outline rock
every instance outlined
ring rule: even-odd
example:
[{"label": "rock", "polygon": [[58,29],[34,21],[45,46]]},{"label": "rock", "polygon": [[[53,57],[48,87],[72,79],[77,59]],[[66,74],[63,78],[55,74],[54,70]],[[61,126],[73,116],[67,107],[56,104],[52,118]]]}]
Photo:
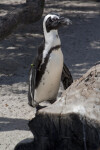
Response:
[{"label": "rock", "polygon": [[[62,150],[66,150],[64,149],[71,150],[98,150],[100,147],[100,64],[93,67],[85,74],[80,79],[76,81],[65,91],[60,99],[50,106],[49,106],[38,111],[35,118],[32,119],[29,123],[29,127],[34,136],[33,147],[29,149],[32,150]],[[22,146],[22,150],[26,150],[24,143],[23,146],[21,145],[14,150],[20,150],[20,146]],[[28,144],[28,148],[31,147],[31,143],[30,146]]]}]

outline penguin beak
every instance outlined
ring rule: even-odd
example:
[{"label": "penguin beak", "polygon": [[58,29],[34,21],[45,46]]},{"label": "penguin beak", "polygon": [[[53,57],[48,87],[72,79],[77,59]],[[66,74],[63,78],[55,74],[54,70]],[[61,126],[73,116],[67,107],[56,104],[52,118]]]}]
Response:
[{"label": "penguin beak", "polygon": [[71,25],[72,23],[72,21],[70,19],[62,17],[60,17],[58,21],[61,25]]}]

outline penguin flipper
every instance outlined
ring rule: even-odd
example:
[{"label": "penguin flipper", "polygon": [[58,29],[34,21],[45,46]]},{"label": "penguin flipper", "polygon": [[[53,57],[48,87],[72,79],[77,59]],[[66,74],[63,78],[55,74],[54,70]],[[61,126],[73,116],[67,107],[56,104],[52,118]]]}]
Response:
[{"label": "penguin flipper", "polygon": [[72,76],[68,68],[64,62],[63,67],[63,69],[61,79],[61,81],[65,90],[72,84],[73,80]]},{"label": "penguin flipper", "polygon": [[34,59],[32,64],[31,65],[29,77],[29,82],[28,97],[28,104],[33,107],[37,105],[35,101],[34,100],[34,93],[36,85],[36,80],[38,69],[39,68],[42,61],[42,52],[44,48],[44,39],[43,41],[39,47],[38,48],[38,54],[36,58]]},{"label": "penguin flipper", "polygon": [[33,106],[34,95],[35,85],[36,78],[37,68],[36,61],[37,63],[37,59],[36,57],[31,65],[29,76],[29,83],[28,96],[28,104],[31,106]]}]

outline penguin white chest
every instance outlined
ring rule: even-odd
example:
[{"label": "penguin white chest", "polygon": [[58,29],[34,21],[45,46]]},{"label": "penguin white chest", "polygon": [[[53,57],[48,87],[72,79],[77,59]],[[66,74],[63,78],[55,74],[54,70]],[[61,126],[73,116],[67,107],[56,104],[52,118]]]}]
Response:
[{"label": "penguin white chest", "polygon": [[63,66],[63,55],[61,49],[59,48],[60,49],[54,50],[52,51],[49,57],[48,63],[47,63],[44,75],[43,75],[39,85],[35,91],[34,100],[38,103],[42,102],[42,101],[55,99],[57,95],[59,89],[59,85],[60,83],[61,77]]}]

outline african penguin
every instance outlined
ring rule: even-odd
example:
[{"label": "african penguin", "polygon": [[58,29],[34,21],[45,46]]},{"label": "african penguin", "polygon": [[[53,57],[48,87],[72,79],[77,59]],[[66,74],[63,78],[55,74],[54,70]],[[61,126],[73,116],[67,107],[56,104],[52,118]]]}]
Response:
[{"label": "african penguin", "polygon": [[[63,18],[65,17],[60,17],[59,15],[51,14],[47,14],[49,15],[45,16],[43,23],[44,41],[40,47],[38,48],[38,52],[37,56],[34,61],[32,65],[30,70],[29,83],[28,99],[29,105],[33,106],[34,107],[38,106],[38,104],[44,101],[51,101],[51,102],[56,99],[58,92],[60,84],[61,79],[65,90],[71,83],[72,83],[72,77],[68,69],[64,63],[63,52],[62,54],[61,46],[61,42],[58,33],[58,28],[63,25],[67,25],[71,24],[71,21],[68,19]],[[66,85],[66,80],[67,78],[67,81],[69,85]],[[66,77],[66,73],[67,71],[67,75]],[[71,80],[69,81],[68,81],[70,78]]]}]

